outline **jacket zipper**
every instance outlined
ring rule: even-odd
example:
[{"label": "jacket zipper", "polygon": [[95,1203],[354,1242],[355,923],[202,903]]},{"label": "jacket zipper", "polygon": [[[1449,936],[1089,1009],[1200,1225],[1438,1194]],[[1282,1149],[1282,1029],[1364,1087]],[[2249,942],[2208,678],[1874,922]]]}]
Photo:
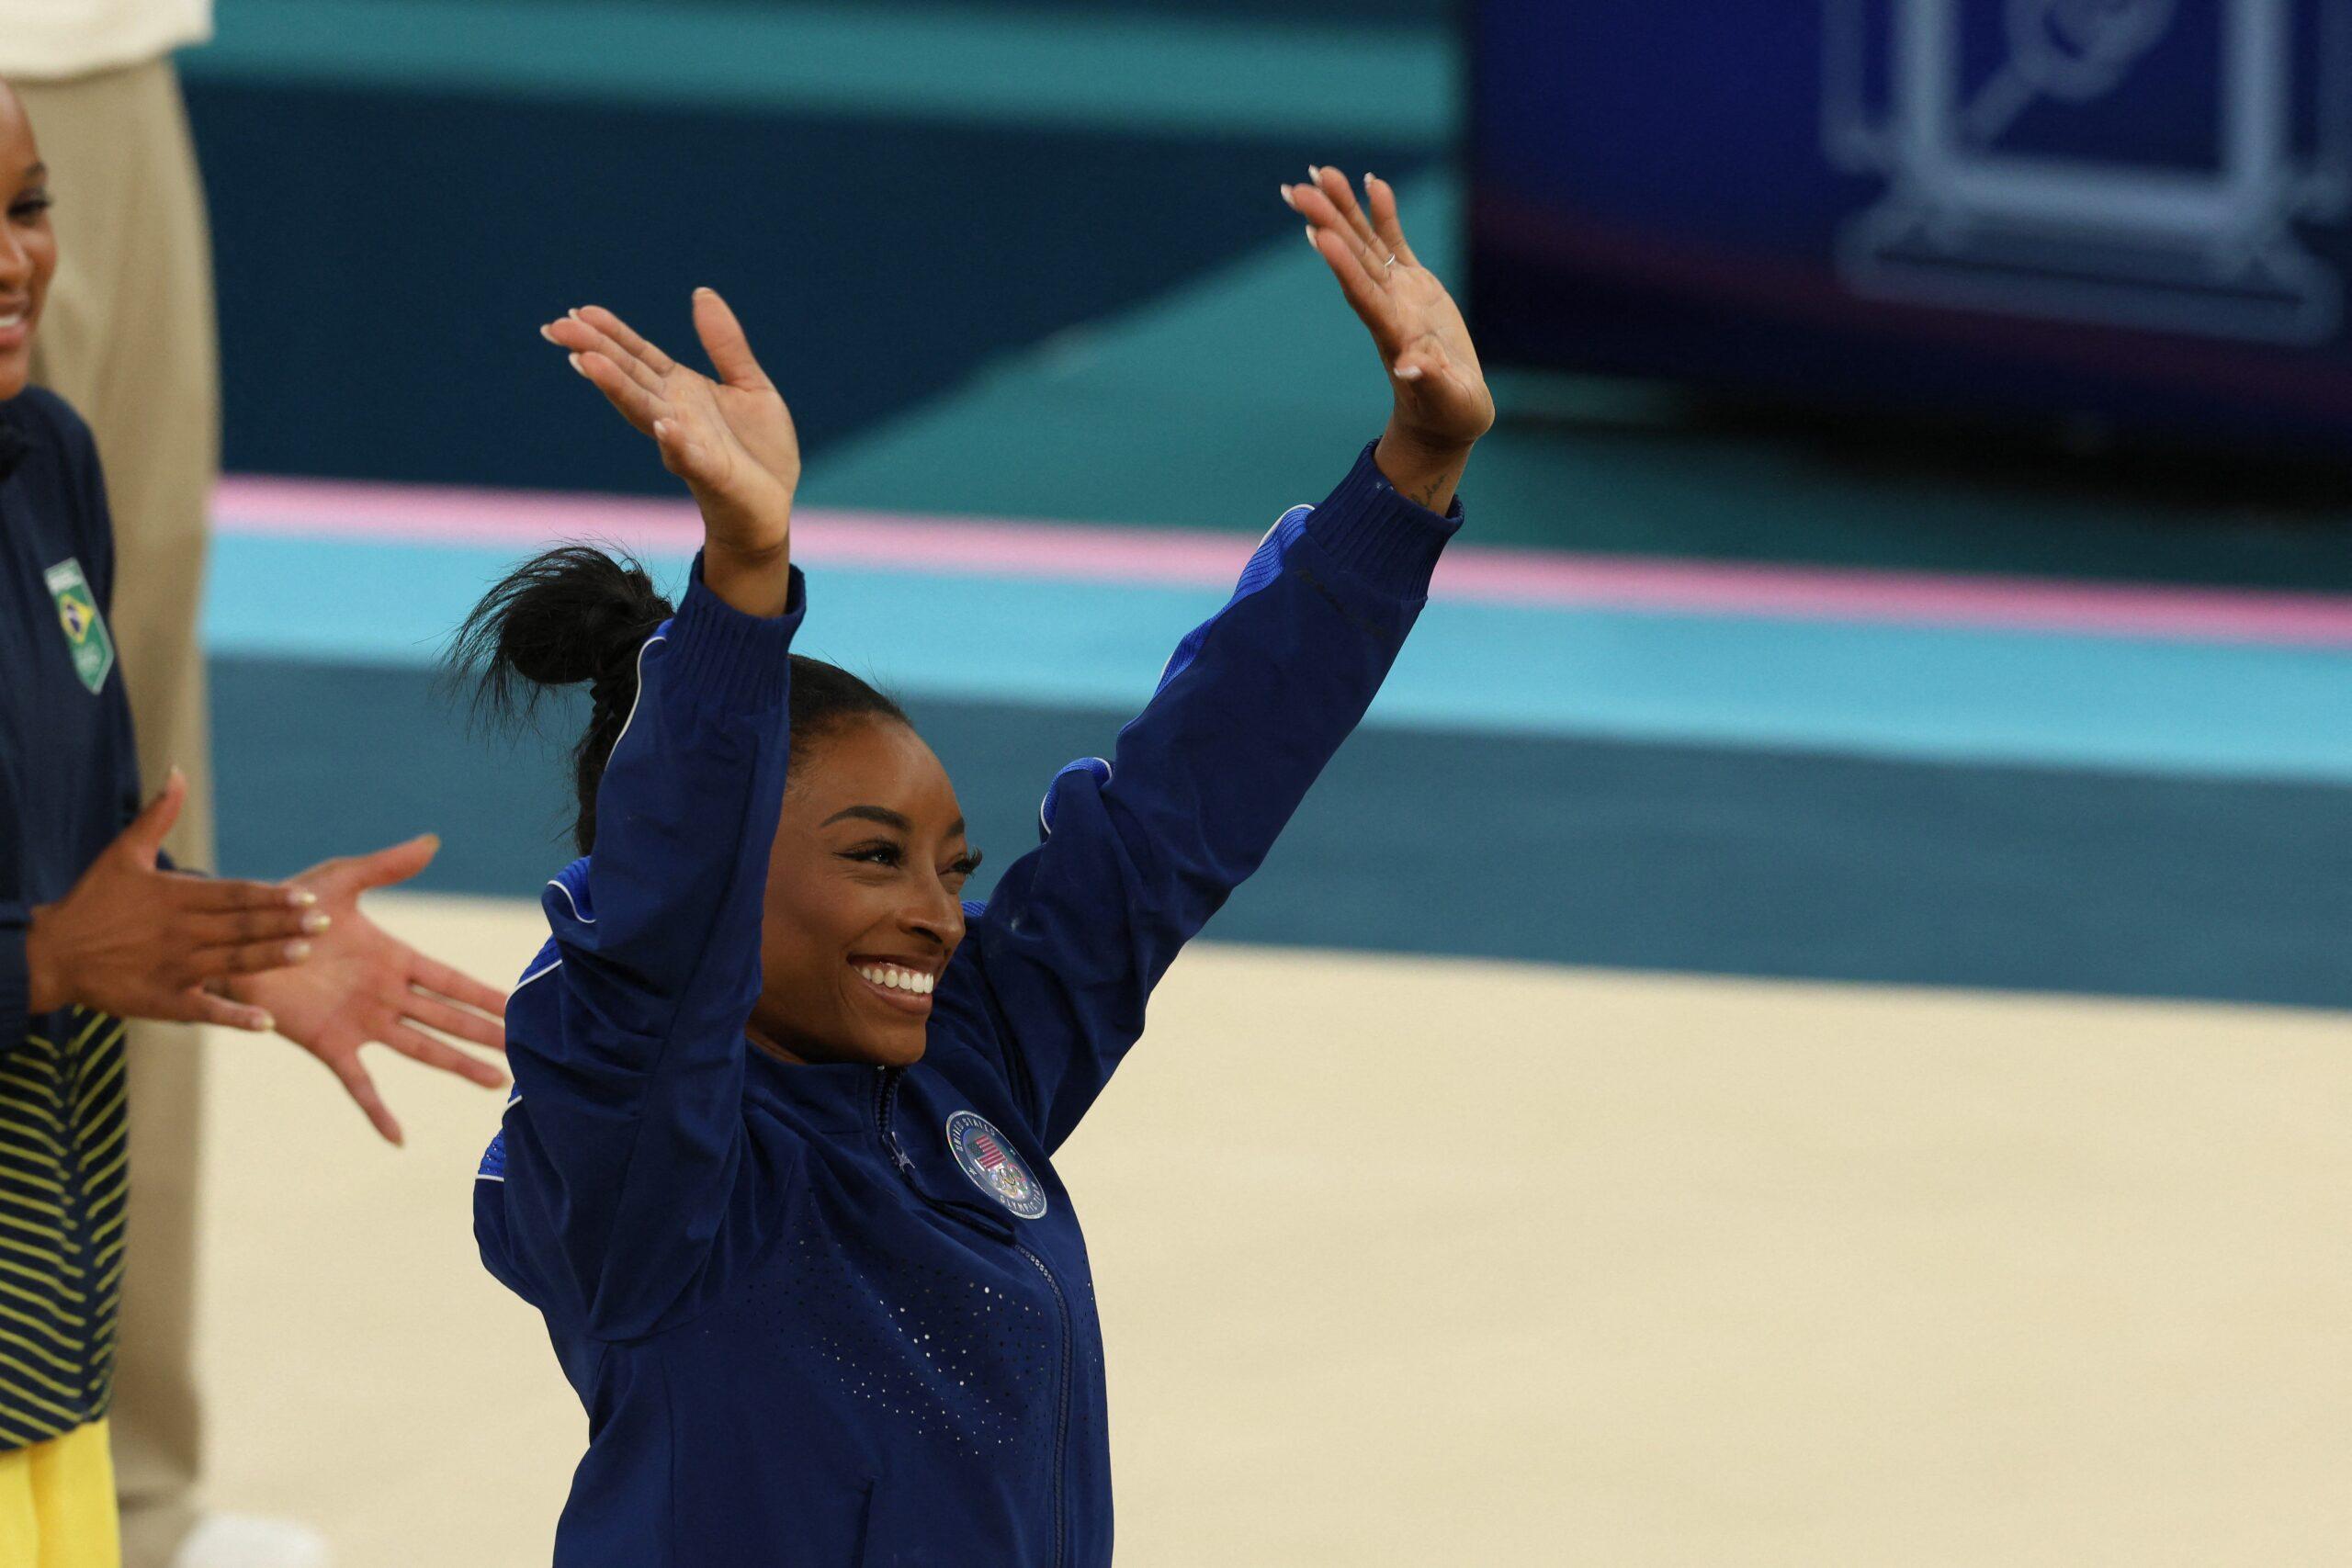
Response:
[{"label": "jacket zipper", "polygon": [[1065,1521],[1064,1483],[1072,1352],[1072,1332],[1067,1299],[1057,1278],[1036,1253],[1016,1240],[1013,1245],[1047,1281],[1055,1297],[1061,1325],[1061,1356],[1054,1461],[1055,1563],[1058,1566],[1065,1561]]},{"label": "jacket zipper", "polygon": [[[1060,1367],[1058,1379],[1054,1455],[1053,1493],[1055,1544],[1053,1562],[1057,1568],[1065,1562],[1066,1538],[1064,1487],[1069,1407],[1073,1333],[1067,1297],[1057,1277],[1039,1255],[1015,1238],[1010,1243],[1044,1278],[1055,1296],[1059,1322]],[[952,1208],[936,1202],[913,1179],[913,1163],[897,1138],[891,1121],[899,1077],[897,1068],[882,1067],[876,1099],[876,1129],[883,1146],[908,1184],[927,1205],[956,1216]]]},{"label": "jacket zipper", "polygon": [[[876,1111],[878,1135],[896,1168],[913,1186],[911,1175],[913,1164],[901,1146],[891,1125],[892,1102],[898,1081],[894,1069],[880,1066],[878,1073]],[[917,1188],[918,1197],[922,1195]]]}]

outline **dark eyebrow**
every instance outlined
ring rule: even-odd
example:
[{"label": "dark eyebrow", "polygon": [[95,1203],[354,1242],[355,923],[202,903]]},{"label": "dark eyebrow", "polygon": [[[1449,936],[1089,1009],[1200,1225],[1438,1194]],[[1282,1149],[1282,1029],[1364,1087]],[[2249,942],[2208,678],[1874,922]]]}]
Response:
[{"label": "dark eyebrow", "polygon": [[820,824],[820,828],[849,818],[861,818],[874,821],[905,833],[911,833],[911,822],[900,814],[877,806],[854,806],[839,811]]},{"label": "dark eyebrow", "polygon": [[[911,836],[912,825],[909,818],[899,813],[878,806],[853,806],[837,812],[820,825],[820,829],[848,818],[870,820]],[[950,827],[946,836],[952,839],[965,835],[967,826],[965,818],[959,817]]]}]

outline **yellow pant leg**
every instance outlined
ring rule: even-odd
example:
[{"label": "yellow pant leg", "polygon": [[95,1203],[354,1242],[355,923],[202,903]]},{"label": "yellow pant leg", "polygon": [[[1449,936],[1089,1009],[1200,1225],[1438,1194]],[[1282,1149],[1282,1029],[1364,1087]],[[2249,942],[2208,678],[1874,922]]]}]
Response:
[{"label": "yellow pant leg", "polygon": [[31,1450],[19,1449],[0,1453],[0,1564],[34,1563],[38,1559],[40,1536],[31,1487]]},{"label": "yellow pant leg", "polygon": [[0,1453],[0,1563],[25,1568],[120,1568],[114,1481],[107,1424],[101,1419],[30,1448]]}]

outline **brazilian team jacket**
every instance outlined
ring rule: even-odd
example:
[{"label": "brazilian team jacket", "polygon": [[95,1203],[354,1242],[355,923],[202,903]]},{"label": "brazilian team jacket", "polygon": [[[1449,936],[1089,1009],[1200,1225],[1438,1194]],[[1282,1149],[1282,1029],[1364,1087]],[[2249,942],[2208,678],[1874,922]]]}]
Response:
[{"label": "brazilian team jacket", "polygon": [[505,1024],[515,1089],[476,1183],[476,1237],[491,1272],[539,1309],[589,1421],[589,1441],[556,1533],[558,1568],[848,1568],[869,1565],[1099,1568],[1113,1557],[1102,1349],[1085,1242],[1052,1160],[1144,1027],[1146,998],[1179,950],[1252,870],[1372,699],[1421,608],[1438,553],[1461,523],[1411,504],[1387,484],[1369,449],[1323,506],[1286,513],[1250,559],[1231,601],[1178,646],[1148,707],[1120,733],[1114,757],[1070,764],[1041,804],[1041,844],[1006,871],[937,983],[925,1056],[912,1067],[781,1064],[745,1043],[744,1027],[759,991],[763,889],[786,775],[786,651],[806,604],[797,573],[784,616],[747,618],[693,581],[674,617],[640,649],[637,702],[602,779],[595,851],[554,879],[541,899],[553,935],[514,990]]},{"label": "brazilian team jacket", "polygon": [[77,1008],[29,1012],[25,943],[31,909],[60,898],[137,812],[139,789],[129,706],[104,615],[111,601],[115,553],[97,454],[85,424],[55,396],[35,388],[0,404],[0,1450],[26,1447],[106,1415],[110,1397],[124,1252],[127,1138],[122,1027],[119,1021]]}]

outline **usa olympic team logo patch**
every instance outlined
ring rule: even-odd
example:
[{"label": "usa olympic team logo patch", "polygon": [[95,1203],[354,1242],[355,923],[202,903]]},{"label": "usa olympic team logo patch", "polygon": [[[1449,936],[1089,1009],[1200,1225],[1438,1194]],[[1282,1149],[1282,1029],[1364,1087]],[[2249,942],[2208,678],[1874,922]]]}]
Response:
[{"label": "usa olympic team logo patch", "polygon": [[958,1111],[949,1116],[945,1129],[948,1145],[967,1179],[1019,1218],[1033,1220],[1042,1217],[1048,1208],[1046,1191],[993,1125],[973,1111]]}]

